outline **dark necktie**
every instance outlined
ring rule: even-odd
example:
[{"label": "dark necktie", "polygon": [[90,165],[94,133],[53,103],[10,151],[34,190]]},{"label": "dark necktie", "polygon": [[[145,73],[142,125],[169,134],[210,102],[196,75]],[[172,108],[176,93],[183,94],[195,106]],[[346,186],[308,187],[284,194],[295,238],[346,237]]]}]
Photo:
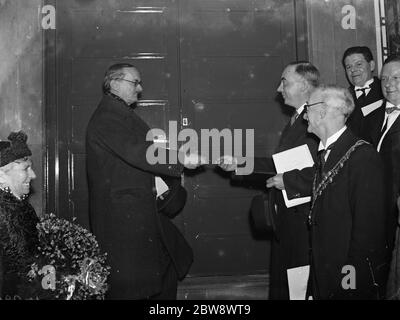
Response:
[{"label": "dark necktie", "polygon": [[400,110],[400,108],[395,106],[393,107],[389,107],[385,109],[385,111],[388,115],[386,118],[384,125],[381,130],[381,134],[382,134],[386,131],[388,122],[389,116],[391,113],[397,110]]},{"label": "dark necktie", "polygon": [[324,170],[323,170],[326,163],[325,158],[325,157],[328,152],[328,150],[331,150],[333,146],[333,144],[331,144],[325,149],[318,151],[318,173],[317,171],[318,177],[318,183],[322,181]]},{"label": "dark necktie", "polygon": [[323,149],[318,152],[321,168],[322,170],[323,168],[324,167],[326,162],[325,157],[328,151],[328,149]]},{"label": "dark necktie", "polygon": [[360,88],[356,89],[356,92],[362,92],[362,94],[356,99],[364,98],[366,95],[366,90],[371,89],[368,87],[363,87],[365,88]]}]

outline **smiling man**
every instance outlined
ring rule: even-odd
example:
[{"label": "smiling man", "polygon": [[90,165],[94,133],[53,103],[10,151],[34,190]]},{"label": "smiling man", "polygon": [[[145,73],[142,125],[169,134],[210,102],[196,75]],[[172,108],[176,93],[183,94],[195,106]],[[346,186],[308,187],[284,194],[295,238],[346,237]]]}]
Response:
[{"label": "smiling man", "polygon": [[385,100],[384,104],[382,109],[368,116],[368,120],[371,125],[371,129],[372,142],[383,159],[385,170],[385,178],[387,191],[386,203],[388,207],[387,235],[388,247],[393,247],[398,212],[396,203],[400,193],[400,109],[400,56],[390,56],[384,63],[381,74],[381,80],[382,90]]},{"label": "smiling man", "polygon": [[384,184],[382,163],[378,154],[370,144],[356,137],[346,126],[346,121],[354,108],[354,101],[346,88],[327,86],[317,88],[311,96],[304,116],[308,121],[308,131],[320,137],[319,152],[319,159],[317,163],[313,185],[313,193],[310,213],[308,219],[310,238],[310,274],[307,294],[315,299],[377,299],[383,297],[387,269],[383,267],[387,261],[387,251],[385,247]]},{"label": "smiling man", "polygon": [[400,269],[398,266],[400,262],[399,257],[400,244],[399,233],[395,241],[396,227],[398,230],[398,208],[397,204],[400,200],[400,99],[400,55],[392,55],[384,63],[381,74],[382,91],[385,98],[384,109],[378,113],[371,116],[371,123],[374,123],[373,132],[376,137],[373,142],[383,160],[385,172],[386,201],[388,218],[387,221],[387,246],[392,249],[396,242],[396,248],[393,254],[392,269],[388,283],[388,298],[393,297],[400,288]]},{"label": "smiling man", "polygon": [[375,69],[375,62],[371,50],[365,46],[357,46],[355,47],[350,47],[344,52],[342,62],[346,72],[347,78],[350,83],[349,89],[353,97],[355,104],[355,109],[347,121],[347,124],[354,134],[370,142],[371,142],[373,138],[370,133],[370,123],[364,118],[382,108],[383,97],[381,89],[380,80],[372,75]]}]

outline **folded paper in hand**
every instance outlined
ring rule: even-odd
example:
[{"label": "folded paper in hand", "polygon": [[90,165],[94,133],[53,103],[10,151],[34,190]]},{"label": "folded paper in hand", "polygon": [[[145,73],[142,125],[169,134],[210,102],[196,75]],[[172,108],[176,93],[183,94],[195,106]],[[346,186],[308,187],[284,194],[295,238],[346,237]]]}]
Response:
[{"label": "folded paper in hand", "polygon": [[[312,167],[314,164],[314,162],[308,147],[306,144],[278,153],[272,155],[273,160],[276,168],[277,173],[282,173],[290,171],[296,169],[300,170],[307,167]],[[285,190],[282,190],[282,192],[286,207],[288,208],[312,201],[310,196],[307,197],[297,198],[289,200],[287,194]]]}]

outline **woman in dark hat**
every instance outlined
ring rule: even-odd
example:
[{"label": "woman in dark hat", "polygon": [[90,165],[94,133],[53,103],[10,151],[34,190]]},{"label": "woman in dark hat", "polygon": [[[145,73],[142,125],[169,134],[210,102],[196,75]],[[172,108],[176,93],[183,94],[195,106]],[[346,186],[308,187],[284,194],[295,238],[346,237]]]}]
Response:
[{"label": "woman in dark hat", "polygon": [[8,136],[8,141],[0,141],[0,297],[4,299],[11,299],[24,298],[21,287],[22,281],[28,271],[29,266],[32,261],[37,243],[37,236],[36,225],[38,222],[38,218],[33,208],[27,200],[30,189],[30,183],[36,176],[32,168],[32,164],[30,159],[31,153],[27,145],[27,135],[21,131],[20,132],[12,133]]}]

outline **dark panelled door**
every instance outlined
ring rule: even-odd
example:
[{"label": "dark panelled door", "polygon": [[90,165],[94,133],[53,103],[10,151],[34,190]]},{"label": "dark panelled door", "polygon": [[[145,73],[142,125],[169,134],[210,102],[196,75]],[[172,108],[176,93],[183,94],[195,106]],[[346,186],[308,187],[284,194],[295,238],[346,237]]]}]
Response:
[{"label": "dark panelled door", "polygon": [[[182,106],[184,117],[188,118],[189,126],[197,131],[201,136],[201,129],[255,129],[255,152],[259,157],[270,155],[279,138],[278,132],[284,125],[284,118],[276,98],[276,90],[284,63],[295,59],[295,32],[294,5],[293,1],[230,0],[226,1],[202,0],[182,1],[180,22],[181,30],[181,48]],[[232,274],[265,272],[268,267],[269,255],[268,242],[255,240],[249,225],[249,211],[250,203],[255,191],[233,186],[228,178],[218,170],[206,169],[202,173],[185,179],[187,188],[192,190],[193,197],[185,208],[186,234],[191,240],[197,258],[191,270],[192,274]]]},{"label": "dark panelled door", "polygon": [[[276,89],[284,64],[296,58],[296,43],[295,2],[288,0],[112,0],[72,0],[54,2],[57,10],[57,27],[54,44],[48,52],[54,52],[55,67],[48,72],[54,71],[54,81],[47,81],[49,92],[56,92],[55,105],[48,105],[48,151],[48,209],[66,217],[77,217],[77,221],[88,227],[88,210],[85,159],[85,132],[87,123],[101,97],[101,84],[104,72],[111,63],[124,61],[136,65],[141,72],[144,90],[138,112],[152,127],[167,130],[169,121],[178,121],[179,129],[192,128],[200,134],[200,129],[255,129],[255,153],[259,156],[266,156],[272,153],[286,119],[276,98]],[[183,213],[174,220],[194,249],[195,260],[189,275],[225,275],[266,273],[269,265],[269,242],[254,239],[249,222],[248,211],[251,199],[256,191],[232,185],[226,174],[214,168],[206,167],[184,176],[184,183],[189,193],[188,201]]]},{"label": "dark panelled door", "polygon": [[112,64],[118,62],[132,63],[142,71],[142,79],[145,89],[138,112],[148,122],[150,126],[165,129],[168,119],[177,117],[179,110],[178,97],[179,93],[177,67],[176,10],[173,2],[159,1],[57,1],[57,76],[58,98],[57,102],[58,116],[58,157],[59,161],[58,210],[62,216],[75,216],[81,224],[88,226],[88,211],[85,157],[85,134],[87,123],[101,97],[101,86],[105,70]]}]

